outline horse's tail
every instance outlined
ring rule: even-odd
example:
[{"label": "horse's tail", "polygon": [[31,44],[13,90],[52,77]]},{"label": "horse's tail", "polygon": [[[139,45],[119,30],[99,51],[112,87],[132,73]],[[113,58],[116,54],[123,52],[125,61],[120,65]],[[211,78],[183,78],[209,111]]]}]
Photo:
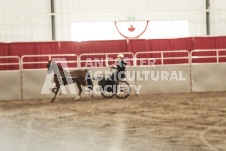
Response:
[{"label": "horse's tail", "polygon": [[93,84],[91,75],[89,71],[88,70],[84,70],[86,73],[86,78],[88,85],[87,87],[91,90],[93,89]]}]

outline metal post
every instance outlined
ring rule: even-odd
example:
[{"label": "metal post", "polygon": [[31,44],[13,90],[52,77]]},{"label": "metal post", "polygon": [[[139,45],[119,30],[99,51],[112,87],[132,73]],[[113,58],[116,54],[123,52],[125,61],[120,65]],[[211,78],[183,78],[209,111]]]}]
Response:
[{"label": "metal post", "polygon": [[161,62],[163,66],[164,64],[164,57],[163,59],[164,55],[162,51],[161,53]]},{"label": "metal post", "polygon": [[216,50],[217,63],[219,63],[219,50]]},{"label": "metal post", "polygon": [[209,35],[210,35],[210,15],[209,10],[210,4],[209,0],[206,0],[206,34]]},{"label": "metal post", "polygon": [[[55,15],[52,14],[51,17],[52,33],[52,40],[56,40],[55,26]],[[54,4],[54,0],[51,0],[51,13],[55,13],[55,9],[53,8],[55,7]]]},{"label": "metal post", "polygon": [[106,57],[105,62],[106,67],[108,67],[109,66],[108,61],[108,54],[106,52],[106,56],[104,57]]}]

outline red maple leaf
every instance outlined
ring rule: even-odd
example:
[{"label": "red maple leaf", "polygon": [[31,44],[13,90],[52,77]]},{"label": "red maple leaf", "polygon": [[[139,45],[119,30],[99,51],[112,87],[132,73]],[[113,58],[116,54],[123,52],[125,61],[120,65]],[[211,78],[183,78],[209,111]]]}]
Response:
[{"label": "red maple leaf", "polygon": [[132,24],[129,29],[128,27],[128,29],[131,33],[132,32],[135,30],[135,26],[134,28]]}]

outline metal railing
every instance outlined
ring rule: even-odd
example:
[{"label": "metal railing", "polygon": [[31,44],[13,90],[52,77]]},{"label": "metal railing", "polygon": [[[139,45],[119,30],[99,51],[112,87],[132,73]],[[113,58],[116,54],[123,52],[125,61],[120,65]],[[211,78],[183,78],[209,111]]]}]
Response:
[{"label": "metal railing", "polygon": [[[62,57],[60,58],[69,57],[73,57],[73,59],[69,61],[65,61],[65,64],[66,63],[73,63],[78,64],[75,66],[79,68],[83,67],[82,64],[87,62],[87,60],[85,59],[81,58],[83,57],[87,58],[88,57],[92,58],[96,56],[100,58],[101,56],[103,60],[98,60],[92,59],[88,60],[88,61],[93,63],[102,61],[105,65],[107,67],[109,66],[109,62],[113,62],[116,60],[110,59],[111,57],[109,56],[114,56],[113,58],[118,54],[121,53],[128,56],[130,55],[132,57],[125,57],[124,61],[131,61],[134,67],[135,66],[143,66],[138,64],[137,65],[137,61],[142,60],[147,60],[145,61],[152,60],[159,60],[161,61],[160,65],[173,65],[171,64],[163,62],[166,60],[184,60],[183,63],[178,63],[176,62],[172,64],[195,64],[194,61],[196,59],[217,59],[213,62],[216,63],[226,62],[226,49],[207,49],[205,50],[192,50],[190,53],[186,50],[164,51],[152,51],[138,52],[134,54],[131,52],[126,52],[104,53],[88,53],[80,54],[79,56],[75,54],[57,54],[35,55],[25,55],[20,58],[17,56],[0,56],[0,59],[17,59],[17,62],[6,62],[0,63],[0,66],[14,65],[18,65],[18,70],[22,70],[24,69],[24,65],[39,64],[47,64],[47,61],[50,60],[55,57],[57,58]],[[46,61],[25,61],[26,58],[44,58],[42,57],[46,57]],[[203,55],[204,52],[213,52],[213,55]],[[169,56],[174,53],[174,54],[177,54],[177,57],[168,57],[167,54],[171,54]],[[151,55],[154,57],[139,57],[139,55]],[[221,58],[225,58],[224,62],[223,60],[222,62]],[[207,61],[206,61],[205,63],[211,63]],[[60,61],[63,63],[64,61]],[[179,55],[182,54],[184,55]]]},{"label": "metal railing", "polygon": [[0,63],[0,66],[9,66],[7,65],[11,66],[14,65],[18,65],[18,70],[22,69],[20,67],[21,61],[20,63],[20,58],[17,56],[0,56],[0,59],[17,59],[18,62],[14,63],[6,62],[8,63]]},{"label": "metal railing", "polygon": [[[51,54],[47,55],[25,55],[21,57],[21,68],[20,66],[21,70],[25,69],[22,67],[26,64],[47,64],[47,61],[52,60],[52,58],[57,57],[75,57],[75,60],[71,61],[58,61],[56,62],[65,63],[77,63],[77,65],[79,61],[78,60],[78,56],[75,54]],[[36,57],[40,57],[38,58],[44,57],[48,57],[48,60],[44,61],[24,61],[25,58],[34,58]]]},{"label": "metal railing", "polygon": [[[190,53],[190,63],[192,64],[196,64],[194,63],[193,63],[193,59],[210,59],[214,58],[216,59],[215,63],[220,63],[220,58],[226,58],[226,55],[225,55],[220,55],[220,52],[225,52],[225,54],[226,54],[226,49],[208,49],[204,50],[200,49],[201,50],[192,50]],[[201,55],[199,56],[193,54],[195,53],[202,53],[204,52],[215,52],[216,55]],[[208,63],[212,63],[214,62],[210,62],[206,61]]]},{"label": "metal railing", "polygon": [[[150,59],[154,60],[158,61],[156,60],[161,60],[161,65],[162,65],[166,64],[164,62],[164,60],[179,60],[184,59],[182,60],[187,60],[187,63],[179,63],[179,64],[185,64],[189,64],[190,62],[190,58],[189,51],[185,50],[176,50],[174,51],[153,51],[137,52],[135,55],[135,66],[137,66],[137,61],[142,59],[143,60],[150,60]],[[140,58],[137,56],[142,54],[160,54],[160,57],[156,58],[157,57],[149,58],[142,58],[138,59]],[[164,54],[171,54],[174,53],[186,53],[186,54],[185,58],[184,56],[174,57],[165,57]],[[178,64],[177,62],[173,64]],[[169,65],[168,62],[167,65]],[[144,66],[146,66],[145,64]]]},{"label": "metal railing", "polygon": [[119,54],[120,53],[121,53],[125,55],[132,55],[132,57],[130,58],[127,57],[123,60],[128,61],[132,61],[134,66],[134,54],[131,52],[118,52],[116,53],[88,53],[80,54],[79,57],[79,67],[83,67],[82,64],[83,63],[87,63],[87,61],[88,60],[83,60],[82,57],[95,56],[99,56],[97,57],[103,56],[105,57],[100,59],[102,60],[98,59],[89,59],[88,62],[92,63],[99,62],[105,63],[106,67],[110,66],[109,65],[109,61],[110,62],[115,60],[109,57],[110,56],[115,55],[115,56]]}]

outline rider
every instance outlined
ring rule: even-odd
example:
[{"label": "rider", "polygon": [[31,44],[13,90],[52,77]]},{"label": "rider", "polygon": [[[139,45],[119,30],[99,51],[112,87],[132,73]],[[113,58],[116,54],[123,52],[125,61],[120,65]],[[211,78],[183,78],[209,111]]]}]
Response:
[{"label": "rider", "polygon": [[111,79],[111,80],[115,81],[113,80],[121,80],[125,78],[125,72],[126,64],[124,60],[122,59],[124,59],[124,55],[120,53],[120,54],[117,55],[117,59],[118,57],[119,59],[118,63],[116,67],[111,67],[117,69],[115,73],[112,74]]}]

